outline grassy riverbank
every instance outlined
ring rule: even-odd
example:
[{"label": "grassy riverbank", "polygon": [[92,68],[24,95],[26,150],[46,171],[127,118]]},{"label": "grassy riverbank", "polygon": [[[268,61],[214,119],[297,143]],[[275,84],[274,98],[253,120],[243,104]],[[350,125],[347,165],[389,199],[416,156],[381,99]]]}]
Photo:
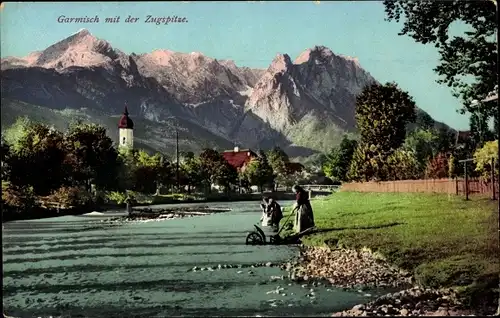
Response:
[{"label": "grassy riverbank", "polygon": [[470,201],[465,201],[460,197],[436,194],[400,193],[366,193],[340,192],[328,197],[312,201],[317,226],[321,232],[304,237],[303,244],[311,246],[325,245],[340,246],[356,249],[367,247],[382,254],[390,263],[411,271],[419,284],[426,287],[468,286],[467,291],[493,290],[498,284],[499,256],[497,231],[498,217],[496,210],[496,202],[485,198],[474,198]]}]

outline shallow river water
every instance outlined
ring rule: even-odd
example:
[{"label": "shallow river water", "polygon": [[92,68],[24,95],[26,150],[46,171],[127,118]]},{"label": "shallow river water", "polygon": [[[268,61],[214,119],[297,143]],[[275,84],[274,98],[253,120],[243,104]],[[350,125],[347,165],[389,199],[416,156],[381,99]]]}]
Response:
[{"label": "shallow river water", "polygon": [[[328,315],[368,300],[363,293],[326,287],[315,287],[284,280],[271,281],[271,276],[288,275],[278,267],[236,268],[217,269],[213,271],[192,271],[193,266],[204,267],[231,264],[277,263],[288,260],[299,252],[296,247],[282,246],[245,246],[245,236],[260,219],[260,211],[256,202],[202,204],[217,207],[229,207],[233,211],[213,215],[144,223],[130,223],[111,226],[102,221],[114,212],[108,212],[101,216],[69,216],[37,220],[11,222],[3,225],[3,301],[5,314],[26,317],[56,315],[88,317],[115,317],[119,316],[162,317],[176,315],[198,316],[215,315],[224,316],[245,315],[250,316],[263,315]],[[307,296],[313,288],[314,300]],[[272,293],[279,288],[280,293]]]}]

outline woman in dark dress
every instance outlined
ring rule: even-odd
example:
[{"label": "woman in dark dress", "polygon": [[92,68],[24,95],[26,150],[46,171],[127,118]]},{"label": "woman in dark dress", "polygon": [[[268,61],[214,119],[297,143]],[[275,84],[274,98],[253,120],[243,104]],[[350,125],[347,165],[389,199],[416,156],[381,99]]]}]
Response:
[{"label": "woman in dark dress", "polygon": [[295,224],[294,229],[299,233],[305,230],[315,226],[313,211],[309,200],[309,196],[307,192],[301,187],[297,185],[293,186],[293,190],[296,194],[296,198],[295,209],[297,209],[295,220]]},{"label": "woman in dark dress", "polygon": [[273,199],[275,198],[270,197],[268,201],[267,211],[271,214],[272,218],[272,225],[279,228],[279,224],[283,216],[282,215],[282,211],[281,206]]}]

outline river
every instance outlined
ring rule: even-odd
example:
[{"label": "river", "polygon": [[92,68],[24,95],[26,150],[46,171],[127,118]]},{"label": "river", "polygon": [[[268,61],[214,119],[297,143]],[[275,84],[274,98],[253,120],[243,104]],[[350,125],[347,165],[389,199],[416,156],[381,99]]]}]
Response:
[{"label": "river", "polygon": [[[368,300],[362,293],[331,288],[307,286],[284,279],[272,281],[271,276],[287,276],[286,272],[277,267],[237,268],[224,268],[211,271],[191,271],[194,266],[205,267],[229,264],[279,263],[297,255],[297,247],[281,246],[245,246],[245,236],[259,220],[260,214],[257,202],[232,202],[201,204],[205,206],[232,208],[231,212],[196,217],[144,223],[129,223],[112,226],[100,221],[122,211],[109,211],[101,216],[71,216],[5,223],[3,231],[3,294],[4,313],[13,316],[69,316],[114,317],[119,316],[162,317],[175,315],[202,316],[269,315],[326,315]],[[290,202],[282,202],[282,206],[289,206]],[[315,295],[309,298],[312,288]]]}]

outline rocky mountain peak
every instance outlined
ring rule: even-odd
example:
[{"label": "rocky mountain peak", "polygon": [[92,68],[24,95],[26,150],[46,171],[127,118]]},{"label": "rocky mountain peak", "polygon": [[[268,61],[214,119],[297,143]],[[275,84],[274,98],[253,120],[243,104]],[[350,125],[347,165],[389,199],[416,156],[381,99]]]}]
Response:
[{"label": "rocky mountain peak", "polygon": [[[334,125],[343,130],[354,129],[354,106],[356,97],[364,87],[375,80],[356,63],[354,59],[334,54],[332,50],[321,45],[304,50],[293,62],[287,54],[278,54],[254,88],[252,93],[246,104],[246,108],[249,109],[267,122],[275,129],[282,132],[294,130],[297,122],[313,124],[322,122],[329,125]],[[308,129],[313,129],[311,125]]]},{"label": "rocky mountain peak", "polygon": [[50,46],[46,49],[42,51],[36,60],[33,65],[46,68],[54,68],[60,70],[70,66],[90,67],[105,64],[118,57],[118,54],[107,41],[99,39],[94,36],[86,29],[81,29],[70,36]]},{"label": "rocky mountain peak", "polygon": [[145,54],[140,57],[145,56],[149,58],[154,61],[157,65],[167,66],[175,54],[175,52],[168,50],[158,49],[160,50],[155,50],[149,54]]},{"label": "rocky mountain peak", "polygon": [[359,68],[361,68],[358,58],[349,56],[335,54],[332,50],[327,47],[322,45],[319,45],[312,48],[309,48],[304,51],[294,60],[294,64],[298,65],[310,62],[310,63],[317,64],[331,63],[335,59],[342,59],[350,63]]},{"label": "rocky mountain peak", "polygon": [[189,72],[208,67],[218,64],[216,60],[205,55],[199,52],[183,53],[164,49],[160,49],[152,52],[140,55],[139,59],[146,64],[154,68],[160,66],[171,67],[177,70],[184,70]]},{"label": "rocky mountain peak", "polygon": [[72,37],[79,37],[92,36],[92,35],[89,30],[88,30],[84,28],[83,28],[79,30],[72,35]]},{"label": "rocky mountain peak", "polygon": [[293,66],[293,64],[289,55],[287,54],[281,54],[279,52],[273,60],[267,71],[271,73],[281,73],[289,71]]},{"label": "rocky mountain peak", "polygon": [[320,45],[306,49],[293,62],[288,54],[277,54],[267,69],[257,69],[236,65],[235,61],[227,59],[218,60],[198,52],[179,53],[166,49],[155,50],[150,53],[128,55],[114,48],[106,41],[97,38],[84,28],[77,32],[43,50],[21,58],[12,57],[1,59],[2,77],[2,95],[11,99],[54,109],[65,107],[83,108],[109,115],[121,112],[125,101],[129,101],[130,111],[141,121],[150,121],[144,129],[156,128],[137,138],[154,147],[164,145],[169,133],[165,129],[165,123],[175,118],[189,132],[191,143],[201,145],[198,140],[217,140],[230,145],[236,142],[251,147],[265,148],[277,146],[287,147],[301,156],[313,150],[325,151],[340,140],[344,131],[353,131],[355,122],[354,115],[356,97],[366,85],[376,80],[361,67],[355,58],[336,54],[327,47]]},{"label": "rocky mountain peak", "polygon": [[304,51],[294,60],[293,64],[301,64],[309,62],[309,61],[318,63],[328,62],[328,60],[335,56],[332,50],[324,46],[320,45],[312,48],[309,48]]},{"label": "rocky mountain peak", "polygon": [[231,69],[236,69],[237,67],[234,61],[232,60],[219,60],[218,62],[222,65],[223,65]]},{"label": "rocky mountain peak", "polygon": [[320,56],[324,58],[330,57],[335,55],[332,50],[327,47],[322,45],[318,45],[318,46],[313,47],[311,51],[312,53]]},{"label": "rocky mountain peak", "polygon": [[311,53],[312,49],[307,49],[301,53],[294,61],[293,64],[300,64],[305,63],[309,61],[311,57]]}]

